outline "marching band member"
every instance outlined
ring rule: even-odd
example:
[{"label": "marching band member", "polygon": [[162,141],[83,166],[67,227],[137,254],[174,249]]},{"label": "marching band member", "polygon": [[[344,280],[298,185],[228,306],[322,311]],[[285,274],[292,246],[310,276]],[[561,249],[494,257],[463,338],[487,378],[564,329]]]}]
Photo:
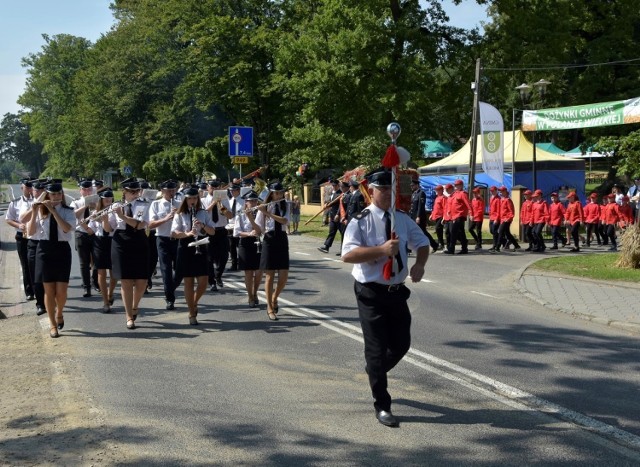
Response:
[{"label": "marching band member", "polygon": [[[149,252],[148,275],[147,286],[145,292],[146,294],[153,286],[152,277],[153,277],[158,261],[158,254],[156,238],[156,230],[151,228],[148,225],[147,232],[147,237]],[[152,189],[148,181],[141,181],[140,186],[142,190],[143,200],[151,205],[151,202],[156,199],[149,199],[144,197],[144,190]]]},{"label": "marching band member", "polygon": [[[266,274],[265,289],[267,301],[267,312],[270,320],[277,320],[278,304],[278,298],[285,286],[288,278],[289,262],[289,249],[287,233],[282,229],[289,221],[289,213],[286,208],[286,202],[284,198],[284,188],[280,182],[273,182],[269,187],[270,193],[264,203],[258,207],[263,217],[262,229],[264,236],[260,260],[260,268]],[[278,276],[277,283],[274,291],[274,279],[277,272]],[[277,203],[269,204],[272,200]]]},{"label": "marching band member", "polygon": [[549,249],[554,250],[558,250],[558,242],[561,241],[563,248],[567,243],[567,238],[562,233],[562,229],[561,227],[565,222],[566,209],[559,199],[558,193],[554,192],[550,194],[551,202],[549,206],[549,219],[548,224],[551,229],[551,231],[553,246]]},{"label": "marching band member", "polygon": [[[110,224],[110,216],[105,212],[102,216],[93,218],[89,223],[89,227],[95,234],[93,245],[94,269],[97,270],[98,278],[98,288],[101,294],[103,301],[103,313],[110,313],[114,300],[113,296],[117,282],[113,277],[111,256],[112,240],[112,234],[116,227],[114,218]],[[97,204],[94,213],[100,212],[113,204],[113,193],[111,189],[107,188],[99,193],[100,199]],[[107,271],[110,277],[109,284],[107,287]]]},{"label": "marching band member", "polygon": [[482,249],[482,226],[484,218],[485,207],[485,203],[479,187],[475,187],[473,190],[473,198],[471,202],[473,213],[472,220],[470,224],[469,231],[476,242],[475,249],[477,250]]},{"label": "marching band member", "polygon": [[457,241],[461,242],[461,249],[458,254],[468,254],[468,241],[465,232],[464,225],[468,217],[473,214],[471,204],[468,195],[464,189],[464,183],[460,178],[454,182],[454,190],[449,199],[449,213],[451,220],[451,240],[448,249],[443,252],[449,254],[454,254]]},{"label": "marching band member", "polygon": [[435,230],[438,240],[438,247],[440,250],[444,250],[445,246],[444,236],[443,236],[445,225],[444,227],[443,221],[445,206],[447,199],[443,194],[445,188],[441,185],[437,185],[434,189],[436,196],[434,200],[431,214],[429,219],[435,223]]},{"label": "marching band member", "polygon": [[[95,193],[98,194],[102,191],[106,189],[111,187],[105,187],[103,180],[94,179],[92,182],[92,185]],[[96,292],[100,292],[98,280],[98,271],[94,264],[91,274],[92,280],[92,285]]]},{"label": "marching band member", "polygon": [[536,189],[533,194],[532,215],[531,219],[532,231],[531,231],[535,246],[532,251],[537,252],[544,252],[546,248],[544,241],[543,232],[544,227],[549,221],[549,211],[547,203],[543,198],[543,193],[541,189]]},{"label": "marching band member", "polygon": [[531,224],[532,214],[532,191],[527,189],[523,192],[524,200],[521,207],[520,214],[520,222],[522,226],[523,230],[524,238],[529,244],[525,251],[532,251],[533,247],[533,238],[531,232],[532,228]]},{"label": "marching band member", "polygon": [[227,231],[226,227],[230,219],[233,217],[231,208],[228,198],[216,201],[215,202],[213,192],[220,188],[220,181],[211,179],[208,183],[208,194],[202,201],[205,208],[209,214],[215,229],[215,235],[211,236],[208,248],[208,258],[209,272],[208,283],[212,292],[216,291],[223,286],[222,276],[225,270],[227,262],[229,258],[230,242],[227,237]]},{"label": "marching band member", "polygon": [[149,216],[149,228],[156,230],[156,242],[166,304],[166,310],[175,310],[175,291],[183,279],[176,268],[178,242],[171,236],[171,227],[174,216],[180,204],[175,199],[175,195],[177,188],[177,183],[172,180],[167,180],[160,185],[161,191],[161,198],[152,202],[150,207]]},{"label": "marching band member", "polygon": [[495,252],[499,251],[499,248],[502,244],[504,250],[509,251],[509,246],[511,243],[514,247],[514,251],[521,248],[515,237],[511,234],[510,229],[515,214],[515,210],[513,202],[509,195],[508,189],[504,186],[501,186],[498,190],[501,196],[500,203],[499,223],[500,222],[498,233],[499,233],[498,249],[497,247]]},{"label": "marching band member", "polygon": [[95,204],[88,204],[85,198],[94,194],[93,184],[91,180],[82,180],[78,185],[80,189],[81,198],[72,202],[71,206],[74,210],[76,219],[75,230],[75,247],[79,260],[82,283],[83,291],[84,289],[83,297],[91,297],[91,271],[93,244],[94,232],[90,229],[88,221],[83,221],[89,217],[91,211],[95,208]]},{"label": "marching band member", "polygon": [[594,192],[589,195],[589,196],[583,210],[585,215],[586,235],[586,243],[587,247],[591,247],[592,235],[594,232],[595,234],[598,246],[602,244],[599,225],[600,221],[600,206],[597,201],[598,195]]},{"label": "marching band member", "polygon": [[[27,246],[28,268],[30,276],[30,281],[35,295],[36,305],[36,314],[39,316],[46,313],[44,298],[44,289],[43,284],[39,282],[35,282],[35,267],[37,247],[39,240],[39,232],[35,231],[34,235],[29,236]],[[40,197],[45,190],[48,180],[33,180],[33,199],[34,201]],[[29,209],[21,214],[19,218],[20,223],[26,225],[31,218],[37,206],[32,202]]]},{"label": "marching band member", "polygon": [[58,330],[63,329],[64,323],[63,311],[67,298],[67,292],[71,267],[71,251],[69,243],[72,237],[75,224],[74,210],[66,205],[61,181],[56,180],[46,186],[46,195],[29,222],[27,228],[29,235],[35,235],[37,231],[39,240],[36,254],[35,281],[43,283],[45,295],[45,307],[50,321],[50,337],[55,338],[59,336]]},{"label": "marching band member", "polygon": [[565,214],[566,224],[570,229],[571,236],[574,242],[574,247],[569,251],[576,252],[580,252],[579,241],[579,232],[580,226],[584,221],[584,215],[582,206],[575,192],[570,192],[567,197],[569,203],[566,209]]},{"label": "marching band member", "polygon": [[[388,211],[391,207],[391,173],[381,168],[368,175],[372,204],[355,217],[347,226],[342,252],[342,260],[353,265],[354,288],[364,340],[364,356],[377,419],[382,425],[394,427],[400,424],[391,411],[391,397],[387,389],[387,374],[403,357],[410,348],[410,334],[411,316],[407,301],[411,292],[403,283],[407,276],[413,282],[418,282],[422,279],[429,254],[429,241],[417,224],[401,211],[395,211],[395,238],[391,238],[391,217]],[[389,257],[395,258],[399,254],[399,271],[390,279],[384,278],[383,267]],[[407,254],[409,247],[416,252],[415,264],[409,269]]]},{"label": "marching band member", "polygon": [[237,248],[239,239],[233,236],[233,223],[238,212],[240,212],[244,207],[244,200],[240,197],[241,191],[241,185],[235,181],[230,185],[229,190],[230,196],[229,200],[231,215],[229,219],[229,223],[227,227],[228,231],[228,237],[231,260],[231,264],[230,271],[237,271]]},{"label": "marching band member", "polygon": [[206,250],[201,246],[191,247],[187,246],[192,242],[202,239],[207,235],[215,235],[215,229],[201,203],[197,187],[185,189],[185,196],[173,219],[171,227],[171,236],[179,240],[177,251],[177,271],[183,279],[185,300],[189,310],[189,325],[197,325],[198,303],[207,288],[208,267]]},{"label": "marching band member", "polygon": [[617,193],[613,192],[606,196],[608,202],[605,207],[604,223],[606,226],[606,235],[611,243],[610,251],[617,251],[617,244],[616,227],[620,219],[619,210],[619,205],[615,202]]},{"label": "marching band member", "polygon": [[258,246],[260,239],[261,232],[260,224],[263,219],[263,214],[255,209],[259,200],[259,196],[255,191],[251,190],[242,196],[245,202],[245,209],[237,214],[234,230],[234,236],[239,238],[238,255],[238,265],[239,269],[244,271],[245,281],[245,286],[248,296],[248,302],[251,307],[258,307],[259,303],[257,294],[262,278],[262,272],[260,269],[260,254]]},{"label": "marching band member", "polygon": [[499,242],[500,240],[499,232],[500,218],[500,198],[498,192],[498,188],[495,186],[490,186],[489,189],[490,194],[489,205],[489,231],[493,238],[492,248],[488,249],[491,252],[499,251],[501,246]]},{"label": "marching band member", "polygon": [[110,214],[109,223],[104,224],[105,230],[109,230],[111,225],[116,225],[112,240],[111,256],[113,277],[120,281],[122,298],[126,316],[126,325],[128,329],[135,329],[139,303],[146,289],[148,273],[148,243],[145,231],[147,224],[149,205],[146,201],[139,199],[141,190],[140,183],[134,177],[121,182],[125,204],[115,208]]},{"label": "marching band member", "polygon": [[19,221],[20,215],[24,213],[30,208],[33,201],[32,192],[32,180],[24,178],[21,182],[21,187],[22,195],[9,204],[5,217],[6,223],[15,228],[15,237],[17,249],[22,271],[23,287],[27,300],[34,300],[34,294],[33,284],[31,282],[28,261],[28,241],[25,234],[26,228],[26,224]]}]

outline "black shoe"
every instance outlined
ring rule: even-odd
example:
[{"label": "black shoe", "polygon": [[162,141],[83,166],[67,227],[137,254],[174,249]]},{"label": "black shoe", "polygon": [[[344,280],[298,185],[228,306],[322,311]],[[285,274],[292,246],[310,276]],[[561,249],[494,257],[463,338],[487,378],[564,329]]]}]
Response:
[{"label": "black shoe", "polygon": [[550,250],[558,250],[558,246],[556,245],[555,245],[551,247],[550,246]]},{"label": "black shoe", "polygon": [[28,301],[34,300],[35,298],[35,296],[33,295],[27,295],[26,298]]},{"label": "black shoe", "polygon": [[174,302],[166,300],[166,310],[175,310]]},{"label": "black shoe", "polygon": [[228,269],[231,271],[238,271],[238,267],[237,264],[232,264],[232,266]]},{"label": "black shoe", "polygon": [[208,289],[212,292],[217,292],[218,290],[218,288],[215,282],[210,286],[210,289]]},{"label": "black shoe", "polygon": [[465,254],[468,254],[468,250],[462,250],[457,253],[459,255]]},{"label": "black shoe", "polygon": [[476,246],[475,244],[475,250],[480,250],[482,249],[482,245],[481,244],[477,244]]},{"label": "black shoe", "polygon": [[217,278],[216,280],[216,284],[218,288],[223,288],[224,286],[223,282],[221,278]]},{"label": "black shoe", "polygon": [[580,250],[580,248],[578,247],[574,247],[570,249],[570,252],[579,252]]},{"label": "black shoe", "polygon": [[446,250],[444,250],[443,253],[446,254],[454,254],[454,251]]},{"label": "black shoe", "polygon": [[532,251],[532,247],[531,246],[525,249],[525,251],[528,251],[526,252]]},{"label": "black shoe", "polygon": [[384,425],[390,427],[399,427],[399,422],[395,416],[389,411],[379,410],[381,411],[376,411],[376,417],[379,422]]},{"label": "black shoe", "polygon": [[37,316],[40,316],[46,313],[46,309],[42,306],[38,306],[37,309],[37,313],[36,311]]},{"label": "black shoe", "polygon": [[320,251],[324,253],[328,253],[329,252],[328,248],[327,248],[323,246],[324,247],[317,247],[318,251]]},{"label": "black shoe", "polygon": [[85,298],[91,297],[91,287],[85,287],[85,291],[83,295],[84,299]]},{"label": "black shoe", "polygon": [[100,288],[98,283],[96,282],[95,281],[92,285],[95,291],[99,293],[100,292]]}]

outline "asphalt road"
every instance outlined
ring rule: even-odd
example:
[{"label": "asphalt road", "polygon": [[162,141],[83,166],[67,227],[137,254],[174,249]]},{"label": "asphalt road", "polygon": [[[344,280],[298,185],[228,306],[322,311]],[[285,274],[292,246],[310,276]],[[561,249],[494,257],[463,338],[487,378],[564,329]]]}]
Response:
[{"label": "asphalt road", "polygon": [[189,326],[183,299],[178,299],[176,312],[165,311],[158,277],[152,292],[144,297],[136,331],[127,330],[119,298],[111,315],[100,314],[100,298],[82,299],[75,263],[62,337],[55,341],[54,349],[80,369],[85,382],[77,389],[88,394],[95,409],[111,428],[112,442],[125,445],[138,457],[130,464],[259,465],[405,465],[516,464],[637,465],[640,460],[640,408],[638,403],[640,347],[637,336],[549,310],[520,296],[512,286],[518,270],[535,258],[524,253],[508,255],[472,254],[464,256],[431,255],[424,281],[411,285],[412,351],[389,376],[394,412],[401,420],[400,429],[388,429],[376,423],[365,373],[361,339],[349,267],[333,255],[317,252],[318,239],[290,236],[292,265],[289,282],[280,300],[280,322],[268,322],[264,304],[258,312],[246,306],[239,273],[229,273],[221,293],[207,293],[201,302],[198,327]]}]

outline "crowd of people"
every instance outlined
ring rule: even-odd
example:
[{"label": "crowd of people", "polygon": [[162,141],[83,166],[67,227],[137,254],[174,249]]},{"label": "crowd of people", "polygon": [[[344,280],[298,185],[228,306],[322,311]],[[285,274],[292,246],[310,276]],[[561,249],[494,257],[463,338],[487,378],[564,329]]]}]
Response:
[{"label": "crowd of people", "polygon": [[[82,180],[79,184],[81,198],[68,203],[60,180],[41,179],[21,181],[21,196],[11,202],[6,213],[6,222],[13,227],[23,274],[23,286],[27,300],[35,300],[37,315],[47,314],[50,322],[50,337],[57,337],[64,326],[64,313],[72,261],[72,239],[78,256],[84,297],[91,297],[92,287],[101,294],[104,314],[111,312],[116,287],[119,282],[127,329],[135,329],[141,300],[152,286],[152,278],[158,262],[167,310],[175,310],[176,290],[182,285],[190,325],[197,325],[198,303],[208,286],[213,293],[224,286],[223,275],[230,257],[232,270],[244,271],[248,306],[259,308],[258,292],[263,276],[268,320],[278,320],[278,299],[287,282],[289,265],[288,234],[296,232],[300,208],[299,199],[285,200],[285,189],[278,180],[269,185],[264,202],[260,203],[260,196],[250,187],[242,187],[239,179],[222,188],[219,180],[211,180],[201,185],[186,186],[179,192],[177,181],[169,180],[162,183],[159,190],[152,190],[147,182],[131,178],[121,182],[122,200],[114,203],[114,191],[99,180]],[[292,218],[296,220],[294,231],[287,230]]]}]

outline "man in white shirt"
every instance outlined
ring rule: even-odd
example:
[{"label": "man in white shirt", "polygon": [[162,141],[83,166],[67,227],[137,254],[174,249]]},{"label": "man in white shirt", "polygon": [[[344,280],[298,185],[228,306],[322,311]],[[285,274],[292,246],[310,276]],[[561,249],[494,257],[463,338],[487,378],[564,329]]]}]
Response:
[{"label": "man in white shirt", "polygon": [[[391,412],[391,398],[387,390],[387,373],[403,358],[410,346],[410,329],[411,317],[407,302],[411,291],[403,284],[408,275],[414,283],[422,279],[429,254],[429,241],[417,224],[405,212],[395,211],[394,237],[391,233],[391,173],[382,168],[368,175],[372,204],[354,217],[347,226],[342,249],[342,261],[354,264],[352,275],[355,279],[354,286],[364,340],[364,349],[367,371],[374,401],[374,407],[377,420],[385,426],[395,427],[400,424]],[[397,272],[393,273],[390,279],[385,278],[384,267],[389,260],[397,264]],[[417,251],[414,265],[409,270],[407,250]]]}]

